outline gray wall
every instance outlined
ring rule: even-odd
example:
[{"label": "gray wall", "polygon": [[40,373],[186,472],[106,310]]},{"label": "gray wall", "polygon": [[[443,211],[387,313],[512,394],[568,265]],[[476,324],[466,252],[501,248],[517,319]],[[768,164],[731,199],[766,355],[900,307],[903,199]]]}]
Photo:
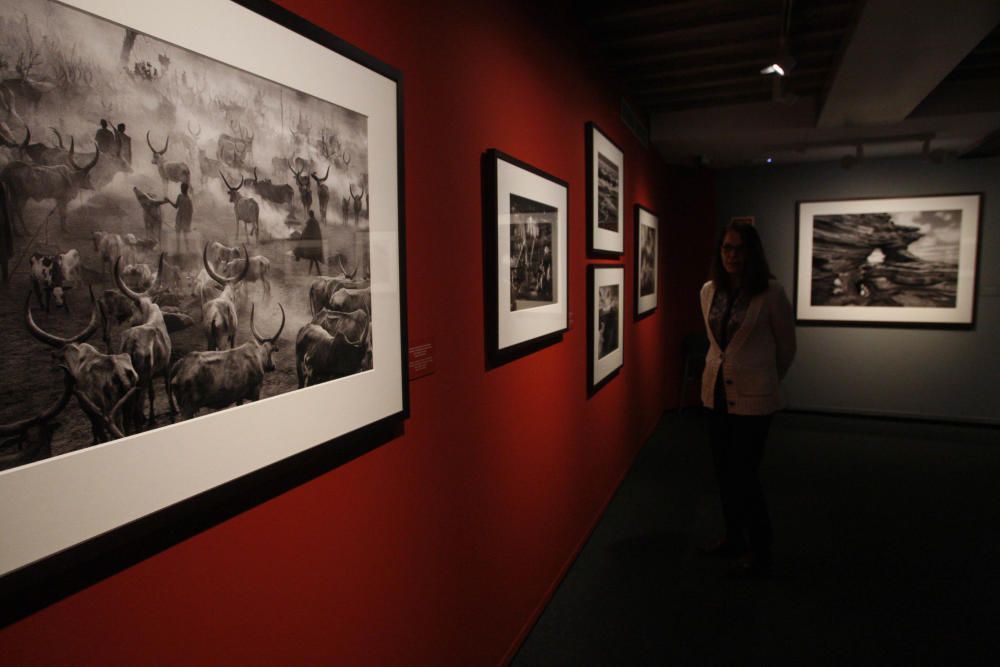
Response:
[{"label": "gray wall", "polygon": [[755,215],[772,270],[791,298],[794,290],[796,202],[800,200],[908,196],[978,192],[984,193],[978,268],[979,276],[975,329],[968,331],[864,327],[798,326],[798,356],[784,384],[791,408],[936,418],[1000,423],[1000,159],[956,160],[937,165],[921,159],[866,161],[847,171],[836,164],[811,164],[731,169],[717,173],[717,210],[720,226],[734,216]]}]

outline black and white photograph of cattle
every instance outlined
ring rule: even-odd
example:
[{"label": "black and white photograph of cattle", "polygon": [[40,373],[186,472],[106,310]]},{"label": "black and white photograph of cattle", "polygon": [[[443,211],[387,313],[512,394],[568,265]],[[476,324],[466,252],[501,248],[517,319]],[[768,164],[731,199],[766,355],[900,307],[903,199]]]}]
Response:
[{"label": "black and white photograph of cattle", "polygon": [[308,95],[92,15],[46,0],[0,0],[0,332],[3,342],[0,373],[0,471],[246,403],[373,369],[369,207],[368,120],[365,115]]},{"label": "black and white photograph of cattle", "polygon": [[656,260],[657,244],[656,240],[657,228],[644,224],[638,225],[639,233],[639,296],[648,296],[654,294],[656,290]]},{"label": "black and white photograph of cattle", "polygon": [[619,328],[619,285],[607,285],[598,287],[598,359],[602,358],[613,352],[618,348],[620,335]]},{"label": "black and white photograph of cattle", "polygon": [[599,151],[597,155],[597,226],[610,232],[618,232],[618,194],[619,182],[618,165]]},{"label": "black and white photograph of cattle", "polygon": [[555,207],[516,195],[510,194],[511,311],[520,310],[552,304],[555,300],[553,282],[554,260],[556,250],[553,246],[554,230],[558,217],[558,211]]},{"label": "black and white photograph of cattle", "polygon": [[962,210],[923,210],[815,215],[812,221],[812,269],[811,304],[815,306],[874,306],[935,308],[955,308],[959,275],[960,242],[962,237]]}]

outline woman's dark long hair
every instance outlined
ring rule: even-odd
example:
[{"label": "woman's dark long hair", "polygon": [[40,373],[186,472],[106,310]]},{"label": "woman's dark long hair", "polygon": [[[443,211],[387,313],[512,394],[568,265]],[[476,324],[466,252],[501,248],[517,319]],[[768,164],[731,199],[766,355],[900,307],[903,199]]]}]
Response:
[{"label": "woman's dark long hair", "polygon": [[744,267],[740,282],[740,288],[752,296],[767,290],[769,279],[773,279],[759,235],[753,225],[743,221],[730,221],[718,236],[710,271],[710,278],[718,290],[730,291],[733,287],[722,262],[722,247],[726,234],[731,231],[735,232],[740,236],[743,246]]}]

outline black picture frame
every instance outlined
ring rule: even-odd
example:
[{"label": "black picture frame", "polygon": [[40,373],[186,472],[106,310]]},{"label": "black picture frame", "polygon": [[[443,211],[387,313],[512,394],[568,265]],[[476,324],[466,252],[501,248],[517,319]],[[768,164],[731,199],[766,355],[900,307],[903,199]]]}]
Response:
[{"label": "black picture frame", "polygon": [[569,282],[568,259],[569,233],[569,187],[567,182],[495,148],[491,148],[484,153],[482,160],[483,186],[483,250],[486,351],[489,365],[498,365],[531,353],[560,340],[569,327]]},{"label": "black picture frame", "polygon": [[[659,283],[659,265],[660,247],[659,218],[654,212],[639,203],[634,206],[634,246],[635,250],[634,291],[634,319],[639,320],[652,315],[658,307]],[[643,243],[652,244],[652,252],[643,247]],[[643,293],[650,288],[651,281],[651,291]]]},{"label": "black picture frame", "polygon": [[976,320],[984,195],[980,192],[968,193],[797,201],[796,208],[794,307],[797,325],[814,326],[973,330]]},{"label": "black picture frame", "polygon": [[[278,493],[352,459],[400,435],[410,409],[407,375],[407,338],[404,168],[403,73],[272,2],[261,0],[236,0],[222,9],[222,16],[269,38],[252,44],[255,51],[281,50],[284,58],[292,58],[288,46],[314,54],[313,43],[326,49],[323,64],[335,64],[356,73],[356,86],[376,88],[359,95],[378,101],[376,114],[368,113],[369,122],[380,131],[378,165],[368,164],[374,181],[377,172],[384,204],[381,215],[373,214],[369,228],[383,239],[377,247],[382,275],[373,274],[372,311],[381,310],[388,335],[382,342],[386,361],[364,375],[364,381],[375,377],[382,391],[367,411],[340,421],[323,421],[317,429],[329,434],[316,438],[309,429],[286,429],[282,438],[268,440],[241,468],[226,467],[183,488],[171,486],[181,473],[168,473],[163,482],[165,491],[127,518],[101,515],[102,509],[116,502],[128,506],[131,490],[117,499],[119,480],[137,483],[124,459],[132,440],[164,429],[140,433],[102,447],[74,451],[72,461],[63,456],[0,472],[6,503],[0,510],[0,521],[5,543],[0,571],[0,597],[6,599],[0,618],[10,621],[186,538],[195,527],[205,528],[273,496],[255,485]],[[204,58],[229,63],[210,49],[202,51],[186,41],[180,24],[161,33],[125,21],[138,16],[152,26],[167,12],[190,16],[182,6],[146,1],[122,4],[103,15],[94,0],[70,0],[60,5],[151,37]],[[95,467],[101,462],[109,466],[100,488],[73,490],[77,496],[47,497],[58,501],[55,508],[32,494],[43,487],[56,489],[78,462]],[[75,527],[73,517],[37,521],[37,512],[56,513],[75,502],[87,525]],[[261,423],[230,435],[251,449],[262,435]],[[41,546],[12,549],[27,534]],[[245,60],[228,65],[257,75]],[[340,379],[305,389],[322,393]],[[265,401],[240,407],[249,416]],[[226,40],[214,40],[219,51],[231,48]],[[281,405],[281,410],[304,411],[301,405]],[[29,516],[20,516],[25,507],[39,505]],[[235,29],[228,21],[214,35]],[[200,417],[170,427],[174,429],[200,421]],[[279,85],[293,85],[271,77]]]},{"label": "black picture frame", "polygon": [[[625,282],[625,268],[623,263],[613,264],[588,264],[587,374],[588,395],[592,396],[609,383],[620,371],[624,364],[625,322],[624,312]],[[607,334],[601,332],[601,318],[605,318],[605,330],[610,317],[615,323],[615,338],[609,341]],[[613,315],[609,316],[609,308],[601,308],[602,296],[606,304],[612,299],[615,305]],[[602,294],[602,289],[611,291],[612,287],[614,292]]]},{"label": "black picture frame", "polygon": [[624,162],[624,151],[593,122],[588,122],[585,127],[587,203],[587,252],[590,257],[618,259],[624,253],[625,220],[624,209],[625,205],[624,192],[625,181]]}]

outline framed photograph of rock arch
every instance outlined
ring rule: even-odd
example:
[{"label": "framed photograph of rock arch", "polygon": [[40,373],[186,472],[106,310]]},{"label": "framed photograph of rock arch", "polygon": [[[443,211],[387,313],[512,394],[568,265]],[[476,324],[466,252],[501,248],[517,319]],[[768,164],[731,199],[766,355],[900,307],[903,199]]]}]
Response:
[{"label": "framed photograph of rock arch", "polygon": [[975,321],[978,253],[982,196],[979,192],[966,194],[798,202],[795,300],[797,324],[950,328],[973,328]]},{"label": "framed photograph of rock arch", "polygon": [[0,171],[7,200],[0,223],[0,254],[5,261],[0,307],[5,352],[0,365],[0,581],[6,584],[42,563],[76,557],[111,535],[133,535],[132,528],[295,461],[335,449],[383,424],[397,425],[407,413],[401,73],[271,2],[210,0],[0,0],[4,59],[19,63],[17,76],[0,83],[3,142],[12,158]]}]

